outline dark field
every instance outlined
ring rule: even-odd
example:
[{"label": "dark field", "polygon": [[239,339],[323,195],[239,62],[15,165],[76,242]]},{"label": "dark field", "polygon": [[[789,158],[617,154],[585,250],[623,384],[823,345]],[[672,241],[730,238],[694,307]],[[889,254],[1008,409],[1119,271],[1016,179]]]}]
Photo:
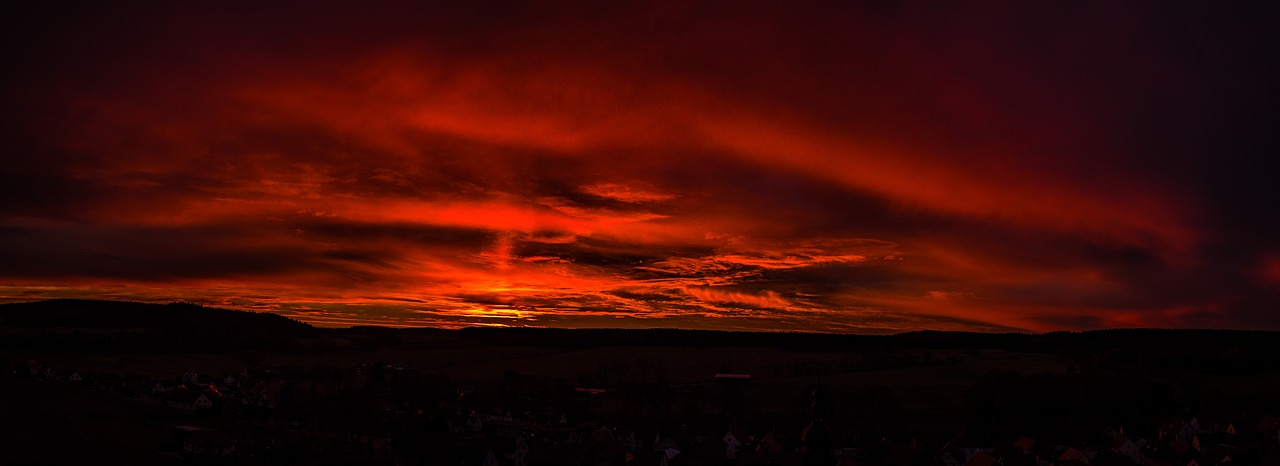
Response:
[{"label": "dark field", "polygon": [[172,417],[172,412],[153,403],[126,400],[112,395],[45,382],[8,376],[0,378],[0,437],[0,445],[5,445],[0,464],[79,464],[83,465],[182,464],[173,458],[159,454],[169,446],[170,437],[162,429],[148,426],[138,419]]},{"label": "dark field", "polygon": [[[964,407],[966,390],[990,371],[1007,371],[1025,374],[1065,372],[1072,362],[1057,354],[1013,353],[995,349],[966,354],[960,350],[899,349],[894,354],[956,359],[951,363],[871,370],[847,370],[843,368],[864,360],[866,355],[843,352],[795,351],[764,347],[644,347],[614,346],[573,349],[520,346],[482,346],[464,343],[459,339],[437,339],[429,344],[437,348],[356,350],[314,354],[255,352],[150,354],[8,350],[2,353],[7,368],[30,358],[52,366],[173,378],[192,368],[201,373],[216,374],[241,371],[248,365],[271,369],[327,367],[342,368],[379,361],[445,375],[458,383],[495,383],[511,372],[546,380],[560,379],[569,383],[596,386],[618,385],[619,380],[609,380],[611,373],[643,366],[654,377],[673,384],[711,383],[716,372],[752,374],[751,390],[762,392],[793,392],[804,395],[817,385],[836,390],[869,390],[894,391],[903,409],[935,411]],[[803,414],[803,405],[795,410]]]}]

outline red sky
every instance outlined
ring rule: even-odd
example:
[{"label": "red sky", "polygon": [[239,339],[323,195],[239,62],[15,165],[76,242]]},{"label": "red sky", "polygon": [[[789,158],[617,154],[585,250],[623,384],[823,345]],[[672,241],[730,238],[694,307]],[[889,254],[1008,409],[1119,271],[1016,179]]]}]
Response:
[{"label": "red sky", "polygon": [[3,156],[0,183],[0,302],[62,297],[184,301],[283,313],[318,325],[664,327],[881,333],[921,329],[1020,331],[1146,326],[1280,329],[1280,230],[1275,173],[1264,168],[1276,152],[1274,48],[1267,39],[1277,14],[1240,5],[1005,2],[939,6],[862,2],[803,5],[747,2],[479,2],[457,5],[131,5],[55,6],[4,15]]}]

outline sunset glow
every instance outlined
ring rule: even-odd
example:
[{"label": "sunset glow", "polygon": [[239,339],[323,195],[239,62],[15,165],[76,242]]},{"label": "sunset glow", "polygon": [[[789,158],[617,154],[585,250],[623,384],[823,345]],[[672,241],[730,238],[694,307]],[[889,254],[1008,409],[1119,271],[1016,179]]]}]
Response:
[{"label": "sunset glow", "polygon": [[611,3],[393,7],[356,12],[328,3],[302,8],[178,4],[38,12],[6,20],[11,71],[3,79],[5,161],[0,176],[0,302],[66,297],[190,302],[279,313],[318,325],[659,327],[888,333],[910,330],[1040,331],[1108,327],[1218,327],[1279,329],[1280,270],[1276,183],[1261,164],[1276,153],[1273,128],[1256,120],[1274,97],[1274,76],[1255,58],[1268,55],[1230,10],[1177,16],[1104,2],[1088,5],[814,6],[656,3],[625,6]]}]

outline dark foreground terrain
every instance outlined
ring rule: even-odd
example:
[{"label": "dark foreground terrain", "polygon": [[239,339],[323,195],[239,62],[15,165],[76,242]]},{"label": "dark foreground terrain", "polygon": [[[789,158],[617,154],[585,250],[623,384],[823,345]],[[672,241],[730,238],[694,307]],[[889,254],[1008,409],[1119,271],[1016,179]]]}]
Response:
[{"label": "dark foreground terrain", "polygon": [[1117,330],[1029,335],[917,332],[888,336],[781,334],[662,330],[465,329],[457,331],[372,328],[320,329],[273,315],[175,305],[60,300],[0,306],[0,444],[6,445],[0,464],[473,464],[477,465],[940,464],[1276,464],[1280,427],[1280,340],[1275,333],[1203,330]]}]

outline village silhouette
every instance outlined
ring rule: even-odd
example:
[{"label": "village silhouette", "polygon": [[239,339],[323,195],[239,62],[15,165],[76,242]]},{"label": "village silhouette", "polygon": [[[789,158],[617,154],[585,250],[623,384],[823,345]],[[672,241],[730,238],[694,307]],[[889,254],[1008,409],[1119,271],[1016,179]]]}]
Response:
[{"label": "village silhouette", "polygon": [[365,327],[321,329],[277,315],[176,304],[52,300],[0,305],[0,437],[6,441],[0,464],[312,464],[540,466],[815,465],[1173,465],[1280,464],[1280,334],[1259,331],[1126,329],[1036,334],[992,334],[922,331],[886,336],[674,330],[471,328],[456,330]]}]

